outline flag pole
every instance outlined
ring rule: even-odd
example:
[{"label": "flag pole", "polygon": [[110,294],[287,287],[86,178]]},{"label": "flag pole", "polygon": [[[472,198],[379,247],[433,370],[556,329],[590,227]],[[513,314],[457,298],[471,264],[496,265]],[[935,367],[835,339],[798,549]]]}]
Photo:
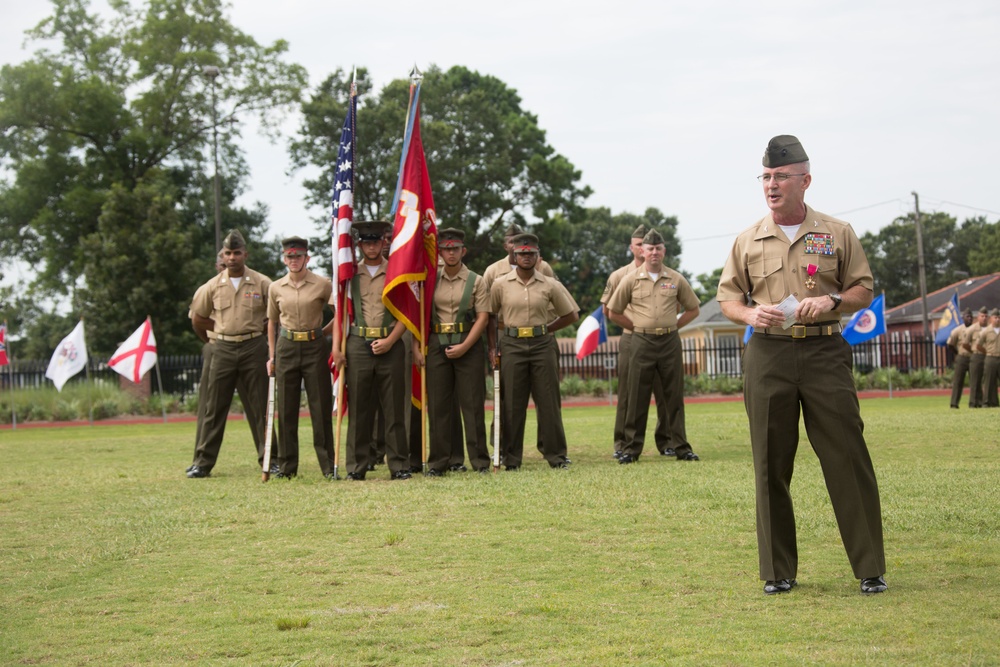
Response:
[{"label": "flag pole", "polygon": [[[161,410],[164,424],[167,424],[167,415],[165,407],[164,395],[162,385],[162,379],[159,361],[159,351],[158,348],[155,362],[155,366],[159,396],[160,394]],[[147,315],[147,320],[149,323],[150,331],[152,331],[152,327],[151,316]],[[135,361],[139,362],[140,358]]]},{"label": "flag pole", "polygon": [[8,323],[5,318],[3,322],[4,335],[4,340],[6,348],[9,383],[9,389],[11,405],[12,430],[16,430],[17,426],[16,415],[16,409],[14,399],[13,357],[10,345]]},{"label": "flag pole", "polygon": [[418,343],[424,363],[420,367],[421,395],[421,427],[422,468],[425,475],[428,470],[427,424],[427,415],[428,405],[426,373],[426,357],[427,347],[425,343],[426,337],[425,309],[424,305],[426,296],[425,289],[426,281],[420,281],[419,288],[420,317],[419,321],[420,337]]},{"label": "flag pole", "polygon": [[[89,414],[89,425],[93,426],[94,422],[93,413],[93,392],[95,388],[90,371],[90,355],[86,345],[86,341],[85,330],[84,332],[84,352],[87,358],[87,361],[85,365],[85,385],[89,385],[87,389]],[[80,321],[83,323],[84,319],[81,315]]]}]

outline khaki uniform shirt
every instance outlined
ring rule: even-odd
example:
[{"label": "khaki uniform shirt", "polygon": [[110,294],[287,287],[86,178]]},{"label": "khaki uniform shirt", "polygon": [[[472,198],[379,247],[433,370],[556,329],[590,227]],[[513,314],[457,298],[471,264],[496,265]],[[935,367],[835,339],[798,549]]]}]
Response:
[{"label": "khaki uniform shirt", "polygon": [[[643,265],[637,267],[633,261],[626,265],[615,270],[608,278],[605,289],[599,303],[606,306],[615,290],[625,276],[635,271]],[[631,320],[633,313],[630,304],[623,313]],[[632,333],[627,329],[622,329],[627,333]]]},{"label": "khaki uniform shirt", "polygon": [[[752,303],[770,306],[777,305],[792,293],[799,300],[845,290],[857,285],[873,290],[873,277],[861,243],[848,223],[818,212],[807,206],[806,216],[795,237],[791,242],[777,226],[770,214],[740,234],[734,244],[723,271],[716,297],[718,301],[745,301],[748,292]],[[816,269],[811,277],[815,284],[812,288],[806,286],[811,265]],[[841,311],[831,314],[835,320]]]},{"label": "khaki uniform shirt", "polygon": [[950,333],[946,344],[955,348],[958,350],[958,356],[971,356],[971,352],[965,349],[961,344],[965,337],[967,329],[966,325],[964,323],[959,325]]},{"label": "khaki uniform shirt", "polygon": [[1000,357],[1000,335],[992,326],[988,325],[982,329],[978,335],[978,343],[986,350],[985,355],[992,357]]},{"label": "khaki uniform shirt", "polygon": [[[367,327],[381,327],[386,310],[382,300],[383,289],[385,284],[388,261],[383,258],[374,275],[370,275],[368,265],[362,261],[358,264],[356,274],[354,278],[359,284],[361,299],[360,309]],[[356,313],[358,312],[359,304],[353,304]]]},{"label": "khaki uniform shirt", "polygon": [[[440,270],[435,289],[433,302],[438,321],[442,323],[455,323],[461,301],[470,273],[469,269],[463,263],[455,277],[450,277],[444,269]],[[483,277],[477,275],[473,287],[472,298],[469,305],[468,313],[490,312],[490,300]]]},{"label": "khaki uniform shirt", "polygon": [[569,314],[577,308],[575,302],[566,289],[558,280],[541,274],[536,270],[526,285],[513,270],[494,282],[490,292],[491,311],[497,313],[506,326],[515,327],[537,326],[548,324],[553,321],[549,316],[550,308],[557,318]]},{"label": "khaki uniform shirt", "polygon": [[663,266],[655,282],[644,265],[624,276],[607,303],[609,310],[618,313],[624,313],[630,306],[632,312],[631,319],[636,328],[663,328],[676,326],[679,312],[693,310],[699,307],[699,300],[688,282],[679,272]]},{"label": "khaki uniform shirt", "polygon": [[[509,258],[506,256],[487,267],[482,276],[485,281],[485,286],[488,293],[491,290],[493,283],[502,276],[513,271]],[[555,277],[554,272],[549,264],[544,260],[539,258],[536,264],[535,270],[549,277]]]},{"label": "khaki uniform shirt", "polygon": [[203,296],[204,292],[208,289],[209,285],[207,283],[198,287],[192,299],[192,303],[189,307],[188,315],[189,319],[193,319],[193,313],[194,303],[198,301]]},{"label": "khaki uniform shirt", "polygon": [[200,316],[214,320],[214,334],[231,335],[264,332],[266,316],[268,291],[272,281],[265,276],[246,267],[238,287],[234,289],[227,270],[212,278],[203,285],[204,290],[199,289],[191,306],[192,312]]},{"label": "khaki uniform shirt", "polygon": [[282,328],[293,331],[304,331],[322,328],[323,308],[331,302],[333,282],[306,269],[304,277],[297,286],[293,285],[289,274],[273,282],[269,289],[267,314],[269,319],[278,323]]},{"label": "khaki uniform shirt", "polygon": [[983,354],[977,347],[980,333],[984,328],[976,321],[966,329],[963,340],[970,348],[970,354]]}]

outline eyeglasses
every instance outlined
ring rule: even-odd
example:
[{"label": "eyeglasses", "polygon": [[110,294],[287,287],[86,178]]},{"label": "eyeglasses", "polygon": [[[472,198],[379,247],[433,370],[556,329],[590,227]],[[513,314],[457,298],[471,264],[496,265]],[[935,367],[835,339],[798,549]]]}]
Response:
[{"label": "eyeglasses", "polygon": [[805,173],[795,173],[791,174],[785,173],[774,173],[772,174],[763,174],[757,176],[757,180],[763,183],[770,183],[772,179],[778,182],[782,182],[786,181],[793,176],[801,176],[808,175]]}]

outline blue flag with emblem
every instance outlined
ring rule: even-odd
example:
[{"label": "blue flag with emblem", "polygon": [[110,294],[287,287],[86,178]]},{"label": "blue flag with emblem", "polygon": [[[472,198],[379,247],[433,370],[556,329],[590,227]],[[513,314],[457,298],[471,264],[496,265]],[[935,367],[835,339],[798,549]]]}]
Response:
[{"label": "blue flag with emblem", "polygon": [[884,293],[874,299],[869,307],[855,313],[843,331],[843,337],[851,346],[871,339],[886,332]]},{"label": "blue flag with emblem", "polygon": [[960,314],[958,293],[956,292],[945,309],[939,322],[939,326],[935,338],[935,345],[940,346],[945,346],[951,333],[962,321]]}]

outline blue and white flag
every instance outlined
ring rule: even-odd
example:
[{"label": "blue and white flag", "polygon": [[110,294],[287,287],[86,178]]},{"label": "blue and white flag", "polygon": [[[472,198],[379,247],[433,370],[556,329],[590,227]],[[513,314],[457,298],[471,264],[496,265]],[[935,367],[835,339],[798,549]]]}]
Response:
[{"label": "blue and white flag", "polygon": [[939,322],[939,327],[935,336],[935,345],[941,346],[945,346],[951,333],[962,321],[960,314],[958,293],[956,292],[945,309]]},{"label": "blue and white flag", "polygon": [[872,301],[869,307],[854,314],[844,330],[843,337],[851,346],[871,339],[886,332],[884,300],[884,294],[881,294]]},{"label": "blue and white flag", "polygon": [[576,340],[576,359],[582,359],[595,351],[600,344],[607,341],[607,332],[606,321],[603,314],[603,306],[598,306],[596,310],[585,318],[578,329]]}]

